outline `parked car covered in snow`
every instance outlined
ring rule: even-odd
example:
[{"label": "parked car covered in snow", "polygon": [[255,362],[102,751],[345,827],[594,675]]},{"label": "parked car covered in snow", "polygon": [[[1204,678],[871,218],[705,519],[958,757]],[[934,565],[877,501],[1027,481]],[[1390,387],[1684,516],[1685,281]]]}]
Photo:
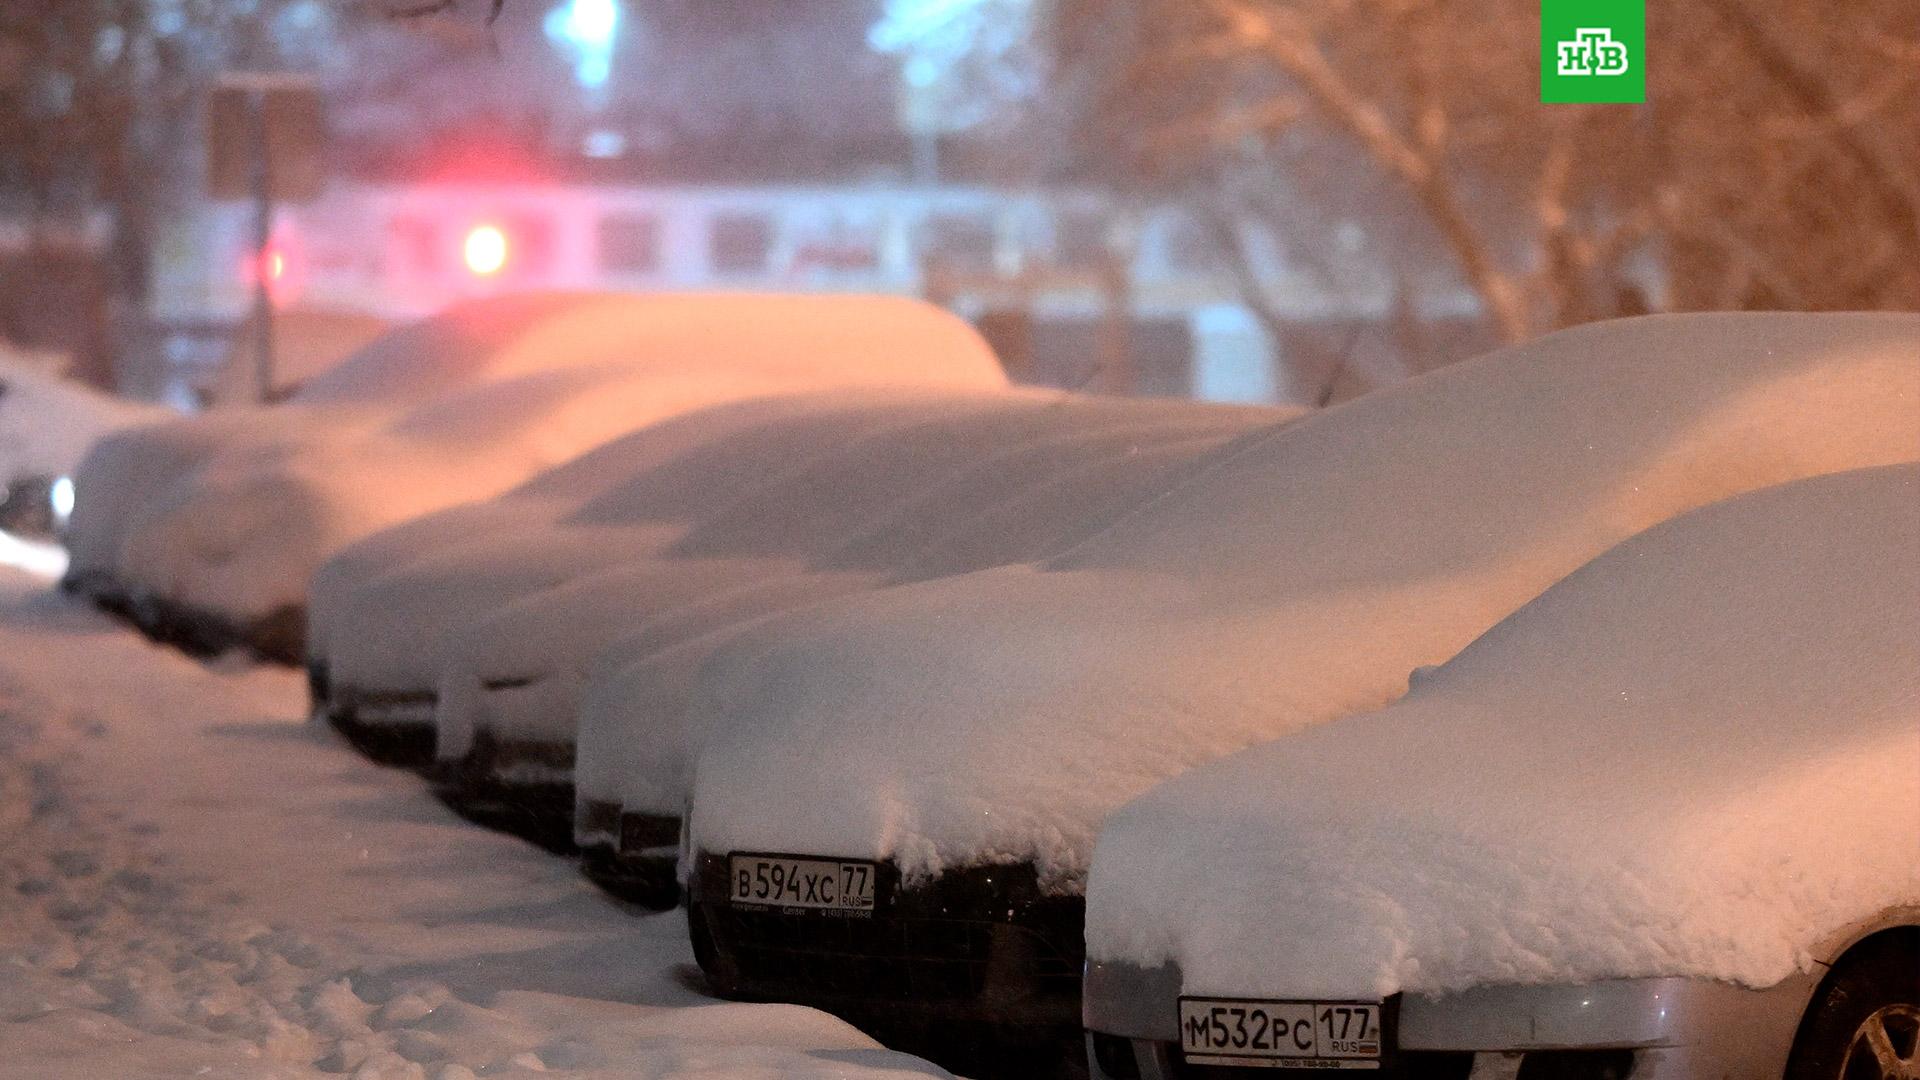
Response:
[{"label": "parked car covered in snow", "polygon": [[[571,835],[574,804],[571,775],[577,701],[587,670],[606,645],[641,632],[661,646],[677,639],[662,623],[676,618],[685,633],[867,584],[922,541],[919,528],[937,529],[945,516],[990,508],[1027,462],[1065,468],[1084,454],[1117,454],[1116,444],[1140,446],[1259,422],[1265,411],[1193,404],[1028,393],[960,402],[937,412],[922,410],[852,441],[840,440],[806,466],[738,500],[716,505],[652,559],[640,545],[614,542],[611,550],[632,552],[627,560],[544,591],[529,591],[486,618],[451,633],[437,691],[436,722],[442,780],[465,801],[481,798],[513,808],[535,806],[534,820],[562,840]],[[920,512],[902,518],[899,507],[909,502]]]},{"label": "parked car covered in snow", "polygon": [[203,648],[238,642],[290,662],[300,658],[307,579],[324,558],[356,538],[441,507],[496,495],[529,476],[633,429],[701,405],[773,392],[831,385],[1004,386],[1004,375],[980,337],[956,317],[919,302],[899,298],[693,295],[537,297],[467,307],[388,337],[301,388],[285,406],[213,414],[103,444],[77,477],[75,586],[127,595],[147,626]]},{"label": "parked car covered in snow", "polygon": [[1617,546],[1505,619],[1386,708],[1265,744],[1186,773],[1115,812],[1098,842],[1088,885],[1086,1017],[1094,1074],[1104,1080],[1186,1076],[1196,1067],[1371,1068],[1380,1077],[1550,1076],[1570,1080],[1756,1077],[1832,1080],[1915,1076],[1920,1022],[1920,464],[1903,464],[1800,480],[1700,508]]},{"label": "parked car covered in snow", "polygon": [[311,582],[307,642],[314,708],[367,754],[390,764],[423,767],[433,760],[434,689],[450,634],[530,591],[543,590],[610,564],[638,559],[671,543],[696,521],[730,506],[850,441],[915,419],[983,405],[988,396],[944,391],[845,389],[834,392],[776,395],[700,409],[632,433],[535,477],[494,499],[453,506],[370,535],[339,550],[317,570]]},{"label": "parked car covered in snow", "polygon": [[[1051,446],[1025,455],[1006,455],[974,469],[951,490],[944,488],[898,510],[886,523],[828,560],[822,582],[799,579],[729,594],[656,627],[645,623],[601,652],[581,689],[573,777],[576,797],[575,836],[588,875],[629,898],[661,901],[678,893],[674,846],[689,793],[691,765],[706,731],[686,722],[689,696],[707,659],[766,621],[791,609],[792,588],[809,604],[838,595],[1034,560],[1064,551],[1227,455],[1284,417],[1277,409],[1272,415],[1247,414],[1244,423],[1147,444],[1130,439],[1123,453],[1097,440],[1074,448],[1093,457],[1062,471]],[[875,540],[900,546],[891,568],[875,569]],[[992,506],[976,504],[983,487],[996,486],[1017,492]],[[717,607],[732,621],[701,633]],[[895,526],[905,527],[910,537],[894,538]],[[922,527],[945,518],[938,531]]]},{"label": "parked car covered in snow", "polygon": [[[161,512],[174,487],[223,450],[264,455],[289,453],[324,434],[366,429],[435,395],[493,375],[521,372],[565,354],[558,341],[541,332],[547,321],[575,307],[596,307],[609,298],[595,294],[527,294],[458,304],[439,315],[398,328],[295,392],[286,405],[270,410],[241,409],[219,410],[102,439],[89,452],[76,473],[74,517],[68,539],[73,561],[63,585],[111,608],[129,607],[133,590],[119,566],[123,543],[145,518]],[[578,353],[582,338],[570,338]]]},{"label": "parked car covered in snow", "polygon": [[[572,780],[579,700],[589,674],[611,646],[626,659],[674,648],[681,664],[698,663],[694,641],[736,625],[847,593],[1034,556],[1013,532],[1001,533],[1002,545],[978,543],[943,557],[921,558],[923,550],[968,527],[1039,482],[1170,446],[1217,441],[1291,416],[1289,411],[1136,399],[1064,397],[1007,401],[872,434],[697,525],[658,557],[583,576],[543,593],[530,593],[453,635],[437,694],[436,721],[441,780],[465,800],[480,798],[511,814],[535,806],[535,826],[562,840],[571,836],[576,801]],[[663,823],[665,841],[671,844],[677,825]],[[1052,507],[1062,514],[1077,506],[1065,499]],[[1052,519],[1044,533],[1051,535],[1067,525]]]},{"label": "parked car covered in snow", "polygon": [[162,408],[116,398],[62,377],[57,356],[14,352],[0,344],[0,531],[46,538],[58,530],[69,508],[71,476],[92,444],[112,432],[161,419],[169,414]]},{"label": "parked car covered in snow", "polygon": [[1053,561],[884,590],[769,624],[709,661],[690,708],[711,732],[695,767],[690,828],[689,924],[697,960],[720,993],[818,1004],[933,1052],[970,1021],[1078,1044],[1084,879],[1096,831],[1112,809],[1185,769],[1314,724],[1385,705],[1404,692],[1409,670],[1442,661],[1563,576],[1626,537],[1702,504],[1798,477],[1920,458],[1920,316],[1728,314],[1644,317],[1571,329],[1440,370],[1313,415],[1259,440]]}]

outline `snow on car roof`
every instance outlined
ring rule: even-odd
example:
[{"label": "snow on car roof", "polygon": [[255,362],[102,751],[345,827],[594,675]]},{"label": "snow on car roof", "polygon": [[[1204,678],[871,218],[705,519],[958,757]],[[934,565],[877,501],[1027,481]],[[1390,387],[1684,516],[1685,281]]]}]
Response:
[{"label": "snow on car roof", "polygon": [[690,708],[714,713],[687,721],[717,732],[697,767],[695,840],[713,850],[815,851],[896,860],[911,878],[975,863],[1033,861],[1051,889],[1078,889],[1100,820],[1125,800],[1183,769],[1312,723],[1382,706],[1403,692],[1410,669],[1442,661],[1541,590],[1619,540],[1696,505],[1799,476],[1920,458],[1920,318],[1912,316],[1735,314],[1628,319],[1563,332],[1336,406],[1267,435],[1044,568],[1012,567],[866,594],[770,624],[711,659]]},{"label": "snow on car roof", "polygon": [[384,588],[375,578],[414,561],[469,547],[510,544],[517,550],[538,542],[521,534],[544,529],[595,499],[616,491],[634,513],[670,521],[714,502],[714,492],[734,490],[793,463],[797,445],[819,430],[824,445],[834,445],[884,422],[883,406],[898,405],[947,392],[853,388],[831,392],[786,394],[743,400],[700,409],[636,431],[533,477],[494,499],[462,504],[403,522],[345,546],[315,572],[309,598],[310,648],[324,655],[331,619],[357,589]]},{"label": "snow on car roof", "polygon": [[[576,576],[655,554],[690,528],[794,474],[804,474],[862,438],[1007,400],[1050,400],[1029,392],[987,394],[860,389],[791,399],[789,414],[741,426],[739,408],[707,409],[635,434],[536,478],[495,501],[442,511],[450,523],[427,531],[424,518],[387,530],[344,550],[315,580],[329,585],[325,606],[312,613],[318,652],[328,657],[336,681],[363,689],[419,690],[431,687],[444,658],[441,647],[449,632],[469,625],[526,593],[556,586]],[[481,533],[465,532],[457,543],[445,542],[483,507],[537,506]],[[709,429],[701,421],[723,416],[700,445],[657,461],[651,448]],[[375,573],[360,548],[416,545]],[[417,540],[387,540],[397,531],[429,533]]]},{"label": "snow on car roof", "polygon": [[833,385],[1004,389],[1004,374],[978,335],[953,316],[920,302],[881,297],[720,296],[639,297],[548,294],[472,305],[383,339],[305,387],[286,409],[250,410],[200,425],[168,459],[178,467],[158,493],[126,483],[113,466],[126,455],[108,455],[81,477],[80,498],[114,505],[79,520],[90,529],[104,525],[111,534],[83,541],[128,582],[183,606],[246,621],[302,604],[311,570],[341,545],[383,527],[457,502],[496,495],[529,475],[652,420],[720,400]]},{"label": "snow on car roof", "polygon": [[[272,352],[270,399],[279,400],[359,352],[395,328],[391,320],[365,312],[325,307],[298,306],[274,309],[271,316]],[[255,401],[259,386],[258,325],[251,317],[235,328],[212,382],[212,400],[221,404]]]},{"label": "snow on car roof", "polygon": [[[1240,415],[1227,407],[1179,400],[1061,396],[985,402],[981,407],[894,433],[881,433],[847,446],[816,468],[695,528],[673,548],[675,556],[694,557],[803,553],[815,558],[828,555],[901,505],[922,498],[930,485],[948,482],[989,460],[1008,457],[1007,472],[1022,465],[1042,476],[1058,467],[1055,454],[1022,454],[1027,444],[1038,441],[1057,447],[1122,426],[1146,428],[1180,422],[1218,423],[1223,415]],[[981,493],[989,505],[1005,497],[1003,489]]]},{"label": "snow on car roof", "polygon": [[761,380],[667,378],[600,368],[539,373],[473,387],[427,404],[430,414],[374,431],[318,432],[282,454],[264,454],[250,447],[224,447],[180,482],[161,510],[131,530],[121,546],[118,566],[124,580],[187,607],[245,621],[303,605],[312,571],[347,543],[396,523],[460,502],[492,497],[532,474],[650,422],[720,401],[775,392],[781,387]]},{"label": "snow on car roof", "polygon": [[[648,616],[625,641],[638,648],[659,648],[715,630],[729,623],[803,605],[840,593],[1044,558],[1065,548],[1063,537],[1094,532],[1115,516],[1109,500],[1130,485],[1140,492],[1219,444],[1232,434],[1281,422],[1291,410],[1210,407],[1185,416],[1157,417],[1144,426],[1127,425],[1113,430],[1082,430],[993,453],[920,494],[892,507],[851,539],[792,574],[752,584]],[[1062,498],[1061,485],[1077,481],[1091,488],[1091,498]],[[1035,495],[1053,496],[1045,507],[1035,507]],[[1112,474],[1123,472],[1130,484],[1116,484]]]},{"label": "snow on car roof", "polygon": [[1829,937],[1892,907],[1920,902],[1920,541],[1920,463],[1806,479],[1707,506],[1620,544],[1507,618],[1389,707],[1253,748],[1175,779],[1115,813],[1097,846],[1089,890],[1088,948],[1096,959],[1178,964],[1190,992],[1307,997],[1377,997],[1402,990],[1439,993],[1489,983],[1583,982],[1614,977],[1697,976],[1764,987],[1809,966]]},{"label": "snow on car roof", "polygon": [[[898,513],[912,503],[928,521],[945,520],[962,500],[985,510],[1010,496],[1006,484],[977,482],[984,471],[1001,480],[1050,476],[1078,440],[1099,439],[1124,429],[1143,441],[1158,430],[1239,427],[1289,413],[1227,408],[1190,402],[1060,397],[1001,399],[868,436],[697,524],[659,559],[643,560],[574,580],[545,593],[528,596],[448,640],[448,661],[440,680],[440,725],[449,754],[463,747],[476,685],[506,679],[523,682],[559,673],[575,684],[599,650],[654,615],[769,579],[808,576],[817,562],[845,552],[850,541],[861,541],[865,567],[880,567],[909,559],[925,539]],[[532,730],[571,734],[574,712],[544,698],[521,719]],[[511,728],[516,720],[495,715],[496,726]],[[531,700],[551,687],[520,695]]]},{"label": "snow on car roof", "polygon": [[811,296],[768,294],[644,294],[577,292],[537,292],[465,302],[381,338],[351,358],[307,383],[291,400],[308,405],[417,399],[473,380],[611,362],[650,365],[673,374],[724,373],[784,378],[823,374],[838,382],[1005,386],[1005,375],[989,347],[964,320],[922,301],[890,296]]}]

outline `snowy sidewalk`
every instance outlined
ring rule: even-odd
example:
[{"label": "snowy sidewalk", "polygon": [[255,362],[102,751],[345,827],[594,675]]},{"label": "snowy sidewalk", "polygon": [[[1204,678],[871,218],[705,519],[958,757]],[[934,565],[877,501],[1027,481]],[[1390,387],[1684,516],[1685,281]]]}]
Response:
[{"label": "snowy sidewalk", "polygon": [[161,1077],[465,1080],[474,1077],[842,1077],[866,1080],[947,1075],[920,1060],[887,1051],[831,1016],[798,1007],[719,1003],[688,987],[693,969],[680,914],[639,917],[600,897],[563,861],[460,821],[433,801],[415,777],[370,766],[304,718],[304,690],[295,672],[202,665],[149,645],[121,626],[46,590],[45,582],[0,569],[0,1078],[44,1080]]}]

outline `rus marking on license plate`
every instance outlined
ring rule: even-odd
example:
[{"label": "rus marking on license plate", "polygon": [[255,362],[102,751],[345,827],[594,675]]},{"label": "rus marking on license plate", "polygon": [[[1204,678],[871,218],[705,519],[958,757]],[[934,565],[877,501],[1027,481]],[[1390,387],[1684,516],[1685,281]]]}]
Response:
[{"label": "rus marking on license plate", "polygon": [[1180,1044],[1186,1061],[1197,1064],[1303,1069],[1339,1069],[1378,1070],[1381,1066],[1383,1039],[1380,1002],[1338,1001],[1284,1001],[1181,997],[1178,1002]]},{"label": "rus marking on license plate", "polygon": [[870,912],[875,908],[876,864],[869,861],[828,859],[784,855],[734,853],[729,856],[729,898],[735,906],[804,909],[837,912]]}]

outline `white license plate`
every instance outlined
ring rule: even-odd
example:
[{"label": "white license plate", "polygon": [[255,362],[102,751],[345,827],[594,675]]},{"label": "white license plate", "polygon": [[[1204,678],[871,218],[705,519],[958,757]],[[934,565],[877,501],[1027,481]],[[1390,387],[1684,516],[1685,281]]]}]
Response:
[{"label": "white license plate", "polygon": [[1198,1064],[1304,1069],[1380,1069],[1382,1056],[1381,1007],[1378,1002],[1332,1001],[1269,1001],[1181,997],[1178,1006],[1181,1048],[1187,1061]]},{"label": "white license plate", "polygon": [[868,861],[822,859],[768,854],[734,854],[729,857],[729,897],[734,906],[792,908],[832,911],[873,911],[875,904],[876,864]]}]

